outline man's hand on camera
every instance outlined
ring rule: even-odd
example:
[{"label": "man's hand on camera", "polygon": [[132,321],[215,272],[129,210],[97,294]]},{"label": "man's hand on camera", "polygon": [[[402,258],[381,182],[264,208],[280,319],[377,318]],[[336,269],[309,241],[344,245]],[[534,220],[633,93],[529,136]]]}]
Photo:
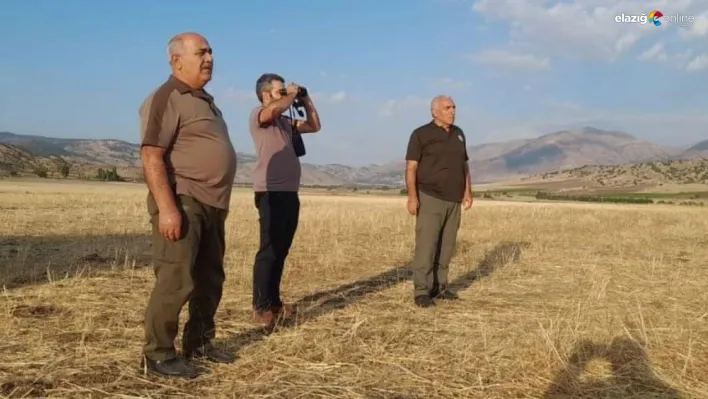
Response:
[{"label": "man's hand on camera", "polygon": [[287,86],[286,91],[288,94],[289,95],[297,94],[299,89],[299,87],[298,85],[294,83],[291,83]]}]

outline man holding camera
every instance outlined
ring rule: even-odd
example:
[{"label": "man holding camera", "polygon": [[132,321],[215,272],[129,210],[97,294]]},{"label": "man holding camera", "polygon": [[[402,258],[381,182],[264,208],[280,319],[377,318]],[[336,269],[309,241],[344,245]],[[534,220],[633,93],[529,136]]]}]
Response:
[{"label": "man holding camera", "polygon": [[[294,306],[281,302],[280,287],[285,261],[298,226],[300,203],[298,194],[301,176],[300,156],[304,155],[304,147],[298,147],[299,133],[313,133],[319,131],[321,127],[317,112],[305,88],[291,82],[286,88],[284,79],[276,74],[266,73],[259,77],[256,83],[256,93],[260,103],[250,114],[249,128],[258,156],[253,175],[253,184],[255,195],[255,205],[259,212],[260,234],[260,246],[255,258],[253,273],[253,321],[272,328],[278,316],[287,317],[296,313]],[[306,120],[295,120],[282,115],[295,104],[305,106]]]},{"label": "man holding camera", "polygon": [[416,216],[415,239],[415,254],[413,262],[414,301],[417,306],[429,307],[434,305],[433,299],[453,300],[458,299],[457,295],[447,289],[448,275],[448,266],[454,252],[457,234],[461,220],[461,205],[466,210],[470,208],[473,202],[465,136],[462,130],[454,124],[456,107],[452,99],[446,96],[436,96],[431,103],[432,121],[414,130],[410,137],[406,154],[407,167],[405,177],[408,193],[407,208],[410,214]]}]

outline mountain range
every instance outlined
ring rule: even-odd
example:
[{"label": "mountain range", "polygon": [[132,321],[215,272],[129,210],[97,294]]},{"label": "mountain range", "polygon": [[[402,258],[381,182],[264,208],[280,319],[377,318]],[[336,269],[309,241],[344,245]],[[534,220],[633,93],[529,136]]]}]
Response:
[{"label": "mountain range", "polygon": [[[663,146],[650,141],[639,139],[625,132],[604,130],[590,127],[558,131],[533,138],[483,144],[467,147],[474,182],[478,184],[522,178],[528,176],[591,165],[620,165],[655,161],[689,159],[708,156],[708,139],[685,148]],[[0,144],[5,144],[0,151],[0,173],[25,173],[31,165],[43,165],[50,170],[60,163],[68,163],[82,168],[115,167],[121,171],[122,175],[140,173],[139,145],[119,140],[55,138],[4,132],[0,132]],[[316,165],[303,162],[302,184],[326,186],[350,185],[385,186],[403,186],[405,161],[394,161],[360,167],[337,164]],[[256,159],[252,154],[238,153],[239,164],[236,183],[249,183]]]}]

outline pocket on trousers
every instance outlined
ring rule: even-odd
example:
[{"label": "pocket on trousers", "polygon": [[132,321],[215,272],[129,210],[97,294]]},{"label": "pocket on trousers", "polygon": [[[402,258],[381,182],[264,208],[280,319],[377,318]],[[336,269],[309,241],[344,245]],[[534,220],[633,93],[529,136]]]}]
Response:
[{"label": "pocket on trousers", "polygon": [[156,259],[164,262],[173,264],[177,263],[190,262],[191,259],[196,257],[196,253],[199,247],[199,240],[200,234],[183,229],[199,229],[200,225],[196,225],[191,221],[186,221],[183,225],[181,235],[183,236],[177,241],[173,242],[166,239],[159,231],[157,227],[157,216],[154,216],[155,226],[152,237],[153,249],[153,253]]}]

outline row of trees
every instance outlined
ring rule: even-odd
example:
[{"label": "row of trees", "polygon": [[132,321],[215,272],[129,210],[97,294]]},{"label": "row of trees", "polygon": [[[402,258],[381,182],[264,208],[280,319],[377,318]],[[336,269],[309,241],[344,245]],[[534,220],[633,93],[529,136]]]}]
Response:
[{"label": "row of trees", "polygon": [[[123,177],[118,174],[116,166],[108,169],[99,168],[94,176],[85,176],[81,174],[79,175],[79,179],[84,179],[106,181],[126,181]],[[62,163],[57,166],[57,173],[63,178],[67,178],[71,170],[71,165],[68,163]],[[33,173],[40,178],[48,178],[50,174],[49,170],[46,166],[40,165],[34,168]],[[12,175],[17,175],[17,173],[12,173]]]},{"label": "row of trees", "polygon": [[535,195],[535,199],[548,200],[575,201],[586,202],[620,203],[643,204],[651,204],[655,202],[651,199],[645,198],[621,197],[589,196],[573,196],[552,194],[540,191]]}]

